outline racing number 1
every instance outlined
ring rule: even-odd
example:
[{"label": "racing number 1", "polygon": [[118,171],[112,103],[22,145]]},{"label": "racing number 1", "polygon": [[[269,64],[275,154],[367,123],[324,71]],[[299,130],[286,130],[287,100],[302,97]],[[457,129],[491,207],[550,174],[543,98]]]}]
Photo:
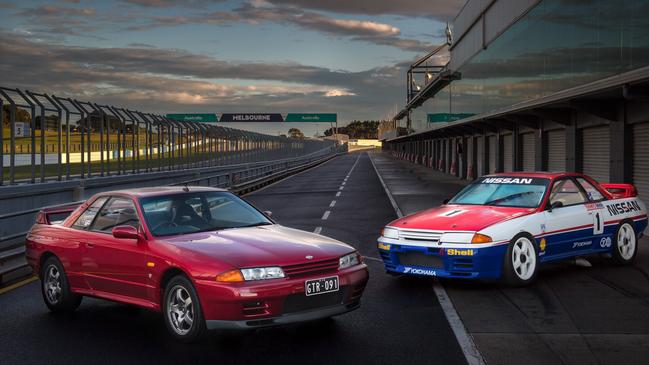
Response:
[{"label": "racing number 1", "polygon": [[602,219],[602,214],[600,211],[596,211],[593,216],[594,218],[594,223],[593,227],[594,231],[594,235],[598,235],[603,234],[604,229]]}]

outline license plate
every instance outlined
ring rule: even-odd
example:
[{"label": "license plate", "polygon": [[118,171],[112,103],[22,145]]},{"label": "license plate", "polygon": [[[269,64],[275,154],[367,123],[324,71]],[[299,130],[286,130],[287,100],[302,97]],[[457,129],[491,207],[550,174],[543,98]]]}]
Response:
[{"label": "license plate", "polygon": [[333,276],[324,278],[308,280],[305,281],[305,292],[306,296],[310,296],[339,291],[339,281],[338,276]]}]

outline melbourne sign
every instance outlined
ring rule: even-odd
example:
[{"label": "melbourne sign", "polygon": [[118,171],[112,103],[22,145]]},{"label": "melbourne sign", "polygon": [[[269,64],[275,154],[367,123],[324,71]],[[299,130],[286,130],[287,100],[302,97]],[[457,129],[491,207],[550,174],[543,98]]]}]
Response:
[{"label": "melbourne sign", "polygon": [[244,113],[242,114],[222,114],[221,117],[220,122],[277,122],[283,122],[284,120],[281,114],[277,113]]}]

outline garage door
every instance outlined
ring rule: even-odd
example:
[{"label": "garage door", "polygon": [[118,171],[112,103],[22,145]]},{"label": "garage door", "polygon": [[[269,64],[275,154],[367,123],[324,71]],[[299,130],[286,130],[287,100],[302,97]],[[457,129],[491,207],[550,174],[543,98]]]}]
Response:
[{"label": "garage door", "polygon": [[496,171],[496,157],[497,159],[496,150],[496,145],[497,141],[496,136],[488,136],[488,146],[489,164],[488,169],[489,173],[495,173]]},{"label": "garage door", "polygon": [[520,135],[520,141],[522,145],[521,149],[522,157],[521,161],[522,163],[522,171],[535,171],[535,135],[532,131],[532,133],[525,133]]},{"label": "garage door", "polygon": [[610,129],[608,125],[583,129],[581,134],[582,138],[583,157],[582,164],[582,172],[600,182],[608,182],[610,177],[610,159],[609,155],[610,135]]},{"label": "garage door", "polygon": [[466,155],[466,161],[467,165],[466,178],[471,181],[475,176],[475,170],[476,162],[474,156],[474,149],[475,137],[468,137],[466,140],[466,144],[463,151]]},{"label": "garage door", "polygon": [[477,157],[476,165],[477,169],[476,170],[476,177],[478,177],[484,174],[483,166],[484,156],[484,138],[482,137],[477,137],[477,150],[476,159]]},{"label": "garage door", "polygon": [[546,135],[547,141],[547,171],[565,171],[565,153],[566,149],[565,140],[565,130],[554,130],[552,131],[548,131]]},{"label": "garage door", "polygon": [[513,139],[513,134],[507,135],[502,135],[503,141],[503,172],[509,172],[513,171],[513,145],[512,147]]},{"label": "garage door", "polygon": [[640,197],[645,203],[649,203],[649,151],[646,144],[649,140],[649,122],[633,125],[633,183],[638,190]]}]

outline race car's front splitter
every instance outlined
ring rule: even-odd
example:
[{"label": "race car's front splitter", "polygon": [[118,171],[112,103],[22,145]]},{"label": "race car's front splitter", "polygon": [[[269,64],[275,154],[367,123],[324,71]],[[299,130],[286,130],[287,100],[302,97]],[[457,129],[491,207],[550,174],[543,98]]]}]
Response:
[{"label": "race car's front splitter", "polygon": [[503,244],[486,247],[457,249],[459,248],[431,247],[425,247],[394,244],[378,243],[379,251],[387,271],[393,273],[399,273],[408,275],[466,279],[497,279],[501,276],[503,262],[508,246]]}]

